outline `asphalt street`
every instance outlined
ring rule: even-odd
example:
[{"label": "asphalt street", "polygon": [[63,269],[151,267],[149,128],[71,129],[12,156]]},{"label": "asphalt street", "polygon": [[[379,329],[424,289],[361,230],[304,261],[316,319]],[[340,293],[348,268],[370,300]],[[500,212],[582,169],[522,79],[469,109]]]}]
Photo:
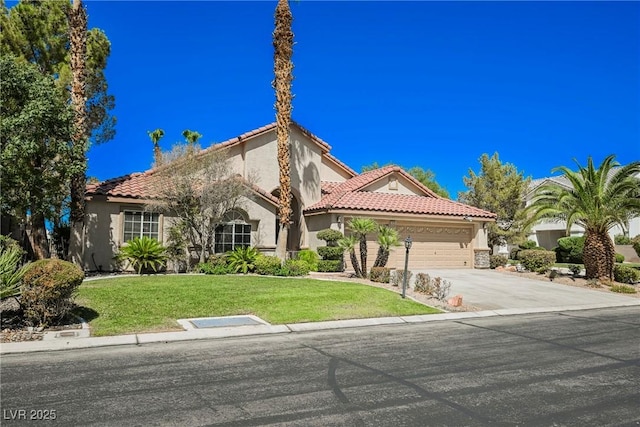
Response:
[{"label": "asphalt street", "polygon": [[0,366],[2,425],[139,426],[244,426],[267,425],[308,426],[636,426],[640,424],[640,307],[619,308],[469,319],[266,336],[4,355]]}]

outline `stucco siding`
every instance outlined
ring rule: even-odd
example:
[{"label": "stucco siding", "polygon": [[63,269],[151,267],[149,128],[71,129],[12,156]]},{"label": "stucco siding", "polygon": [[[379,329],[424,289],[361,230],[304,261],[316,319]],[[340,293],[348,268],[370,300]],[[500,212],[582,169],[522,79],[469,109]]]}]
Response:
[{"label": "stucco siding", "polygon": [[367,191],[381,193],[412,195],[421,195],[424,193],[412,183],[402,177],[395,175],[385,177],[374,183],[364,188],[363,191]]},{"label": "stucco siding", "polygon": [[336,214],[325,214],[321,215],[315,215],[307,217],[306,220],[308,232],[308,238],[306,247],[316,251],[318,246],[326,246],[326,242],[317,238],[317,233],[322,230],[330,228],[337,228],[335,221]]}]

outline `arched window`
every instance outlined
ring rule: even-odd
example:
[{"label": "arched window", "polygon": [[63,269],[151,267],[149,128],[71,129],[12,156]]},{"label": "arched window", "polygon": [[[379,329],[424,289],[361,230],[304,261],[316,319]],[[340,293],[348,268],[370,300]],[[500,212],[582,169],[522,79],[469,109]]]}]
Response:
[{"label": "arched window", "polygon": [[223,222],[216,227],[215,232],[215,245],[214,249],[215,253],[222,253],[233,250],[237,247],[247,247],[251,246],[251,225],[247,223],[242,213],[238,211],[233,210],[226,213],[223,218]]}]

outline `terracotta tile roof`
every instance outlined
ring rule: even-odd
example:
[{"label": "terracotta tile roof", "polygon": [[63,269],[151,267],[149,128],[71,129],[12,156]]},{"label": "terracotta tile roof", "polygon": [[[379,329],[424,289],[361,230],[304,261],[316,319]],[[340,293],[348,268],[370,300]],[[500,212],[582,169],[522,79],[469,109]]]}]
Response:
[{"label": "terracotta tile roof", "polygon": [[402,169],[401,167],[391,165],[369,171],[356,176],[344,182],[330,188],[327,196],[323,197],[321,201],[309,208],[321,207],[327,205],[331,205],[346,193],[357,191],[387,176],[394,174],[399,174],[411,182],[420,189],[426,196],[431,197],[440,198],[440,197]]},{"label": "terracotta tile roof", "polygon": [[107,180],[99,183],[89,184],[86,187],[86,196],[103,195],[114,197],[125,197],[139,199],[152,199],[157,198],[157,192],[154,183],[155,175],[153,171],[148,171],[144,173],[135,173]]},{"label": "terracotta tile roof", "polygon": [[341,184],[343,182],[326,181],[322,181],[321,184],[321,190],[323,194],[327,194],[332,192],[334,188],[335,188]]},{"label": "terracotta tile roof", "polygon": [[[393,194],[362,191],[340,193],[338,197],[329,204],[326,203],[327,195],[318,203],[304,210],[310,212],[321,210],[358,210],[380,212],[390,212],[428,215],[465,216],[492,219],[497,216],[490,212],[444,198],[414,195]],[[334,191],[329,196],[335,195]]]},{"label": "terracotta tile roof", "polygon": [[[488,218],[495,218],[495,214],[467,205],[444,198],[436,194],[414,178],[400,167],[391,165],[363,173],[342,183],[328,182],[321,182],[322,189],[325,194],[319,202],[306,208],[304,212],[310,212],[326,210],[357,210],[435,215],[446,215]],[[360,190],[391,174],[398,174],[411,182],[423,191],[424,195],[411,195],[380,193]]]},{"label": "terracotta tile roof", "polygon": [[[156,173],[155,169],[144,173],[136,173],[112,179],[99,183],[86,185],[86,196],[103,195],[113,197],[120,197],[138,199],[158,199],[160,196],[158,189],[164,185],[168,185],[166,176]],[[267,192],[254,184],[251,184],[239,175],[234,178],[242,180],[245,185],[255,193],[261,196],[274,205],[278,205],[278,198]]]}]

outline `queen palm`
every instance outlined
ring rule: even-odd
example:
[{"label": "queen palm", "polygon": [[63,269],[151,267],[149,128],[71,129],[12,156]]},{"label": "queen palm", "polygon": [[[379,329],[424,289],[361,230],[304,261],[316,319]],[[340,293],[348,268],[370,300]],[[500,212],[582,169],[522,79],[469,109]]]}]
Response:
[{"label": "queen palm", "polygon": [[288,0],[279,0],[275,10],[275,28],[273,34],[274,58],[274,71],[275,77],[273,82],[276,98],[275,106],[276,114],[277,155],[279,168],[279,229],[276,250],[276,254],[281,260],[285,259],[290,223],[292,214],[291,203],[290,158],[289,138],[292,104],[292,95],[291,88],[293,64],[292,60],[293,48],[292,15],[289,7]]},{"label": "queen palm", "polygon": [[377,228],[376,222],[369,218],[352,218],[349,222],[347,226],[355,235],[359,241],[360,259],[361,277],[364,277],[367,273],[367,257],[368,253],[367,246],[367,234],[374,232]]},{"label": "queen palm", "polygon": [[559,171],[569,181],[571,188],[566,188],[554,183],[549,183],[538,188],[526,213],[531,214],[530,223],[545,218],[564,220],[567,224],[567,235],[573,223],[585,228],[585,240],[583,256],[587,279],[613,279],[613,269],[615,257],[615,247],[608,233],[612,227],[623,224],[630,215],[640,215],[640,195],[638,191],[640,187],[640,162],[636,161],[622,167],[614,160],[615,156],[611,155],[604,159],[599,167],[595,168],[591,156],[588,159],[586,168],[578,164],[578,171],[574,171],[564,166],[556,167],[553,172]]}]

